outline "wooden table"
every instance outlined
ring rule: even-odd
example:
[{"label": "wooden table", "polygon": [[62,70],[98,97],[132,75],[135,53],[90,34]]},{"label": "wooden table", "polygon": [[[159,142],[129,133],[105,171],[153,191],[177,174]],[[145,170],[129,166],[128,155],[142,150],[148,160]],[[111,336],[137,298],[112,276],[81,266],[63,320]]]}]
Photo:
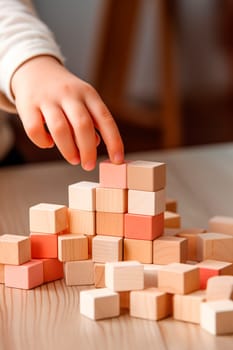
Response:
[{"label": "wooden table", "polygon": [[[79,315],[79,291],[86,288],[74,287],[66,287],[63,280],[47,284],[33,290],[28,291],[6,288],[0,284],[0,350],[50,350],[99,349],[103,350],[156,349],[162,350],[173,349],[184,350],[221,349],[228,350],[233,349],[233,335],[214,337],[196,325],[179,322],[169,318],[158,322],[148,321],[131,318],[125,313],[118,318],[95,322]],[[233,215],[233,144],[222,145],[161,152],[151,152],[128,155],[126,159],[138,159],[163,161],[167,163],[167,195],[177,198],[183,225],[187,227],[196,226],[206,227],[208,218],[216,214]],[[28,234],[28,208],[32,205],[42,202],[48,202],[60,204],[68,204],[67,188],[69,184],[82,180],[93,180],[98,181],[98,171],[87,173],[83,171],[78,167],[73,167],[63,162],[37,164],[0,169],[0,234],[7,233]]]}]

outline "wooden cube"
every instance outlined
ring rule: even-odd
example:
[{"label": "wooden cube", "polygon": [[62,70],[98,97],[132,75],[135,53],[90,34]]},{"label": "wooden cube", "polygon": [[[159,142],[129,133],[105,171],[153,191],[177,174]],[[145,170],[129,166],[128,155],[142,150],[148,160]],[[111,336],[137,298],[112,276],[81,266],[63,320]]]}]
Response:
[{"label": "wooden cube", "polygon": [[233,275],[233,263],[226,262],[213,260],[204,260],[195,266],[199,268],[200,274],[200,288],[202,289],[206,289],[208,279],[214,276],[221,275]]},{"label": "wooden cube", "polygon": [[164,226],[167,228],[180,228],[181,226],[181,218],[179,214],[177,213],[172,212],[168,211],[165,211],[164,216]]},{"label": "wooden cube", "polygon": [[126,189],[112,188],[106,188],[100,187],[96,189],[96,211],[104,212],[119,213],[124,213],[127,211],[128,197],[128,192]]},{"label": "wooden cube", "polygon": [[30,238],[26,236],[17,235],[5,234],[0,236],[0,264],[20,265],[30,260],[31,258],[31,247]]},{"label": "wooden cube", "polygon": [[215,216],[211,218],[210,217],[208,224],[208,230],[211,232],[221,233],[231,235],[233,235],[233,217],[223,216]]},{"label": "wooden cube", "polygon": [[206,300],[208,301],[221,300],[226,300],[228,299],[233,301],[233,276],[215,276],[217,277],[212,277],[208,280],[207,284],[206,293]]},{"label": "wooden cube", "polygon": [[67,286],[71,286],[78,285],[76,286],[87,285],[93,285],[94,283],[94,264],[92,260],[85,260],[81,261],[68,261],[64,263],[64,268],[65,282]]},{"label": "wooden cube", "polygon": [[80,181],[80,182],[72,184],[68,186],[68,192],[69,208],[81,210],[86,211],[95,211],[96,209],[96,189],[99,185],[100,184],[96,182]]},{"label": "wooden cube", "polygon": [[101,288],[99,289],[86,290],[80,292],[80,313],[85,316],[91,319],[96,320],[104,319],[109,318],[115,317],[120,315],[120,303],[119,294],[110,290],[106,288]]},{"label": "wooden cube", "polygon": [[209,259],[216,260],[231,262],[233,262],[233,236],[223,234],[219,233],[207,233],[203,234],[199,234],[198,237],[198,260],[201,261]]},{"label": "wooden cube", "polygon": [[121,291],[120,293],[119,291],[120,303],[120,307],[121,309],[125,309],[129,310],[130,306],[130,291]]},{"label": "wooden cube", "polygon": [[106,160],[99,163],[99,179],[101,187],[110,188],[119,188],[126,189],[127,187],[127,163],[119,164],[114,164],[109,161],[110,160]]},{"label": "wooden cube", "polygon": [[163,236],[158,238],[153,241],[153,263],[156,264],[161,264],[161,265],[165,264],[174,263],[172,262],[185,263],[187,260],[187,251],[188,247],[187,243],[187,239],[178,237],[168,236]]},{"label": "wooden cube", "polygon": [[200,316],[200,323],[201,327],[210,333],[214,335],[220,335],[229,334],[233,333],[233,301],[229,300],[216,300],[218,301],[205,302],[201,303]]},{"label": "wooden cube", "polygon": [[156,288],[149,288],[144,290],[136,291],[130,291],[130,316],[150,320],[159,320],[165,318],[172,314],[172,297],[170,294],[160,291]]},{"label": "wooden cube", "polygon": [[31,289],[43,284],[43,265],[42,261],[38,260],[32,260],[30,261],[25,263],[21,265],[5,265],[5,285],[6,287],[10,287],[22,289]]},{"label": "wooden cube", "polygon": [[135,190],[129,190],[128,193],[128,213],[132,214],[153,215],[157,215],[165,211],[165,191],[164,189],[156,192],[141,191]]},{"label": "wooden cube", "polygon": [[125,238],[124,241],[124,260],[135,260],[141,262],[139,263],[147,264],[151,264],[153,259],[152,258],[152,253],[153,241],[146,240],[132,239]]},{"label": "wooden cube", "polygon": [[92,252],[93,238],[96,236],[94,235],[84,235],[87,237],[88,241],[88,258],[90,258],[91,260],[92,256]]},{"label": "wooden cube", "polygon": [[88,258],[88,241],[87,237],[83,235],[69,234],[64,234],[66,235],[62,235],[58,236],[58,259],[63,262],[69,261],[80,260],[87,260]]},{"label": "wooden cube", "polygon": [[122,237],[124,236],[124,224],[125,214],[121,213],[98,212],[96,212],[96,213],[96,231],[97,235],[115,236]]},{"label": "wooden cube", "polygon": [[96,235],[93,240],[92,251],[92,258],[94,262],[103,263],[113,261],[121,261],[123,257],[123,239],[120,237],[106,236]]},{"label": "wooden cube", "polygon": [[132,190],[149,191],[157,191],[165,188],[166,184],[166,167],[165,163],[148,161],[136,160],[138,161],[133,161],[128,164],[127,171],[127,176],[128,188]]},{"label": "wooden cube", "polygon": [[200,306],[203,301],[205,301],[205,296],[206,298],[205,292],[199,290],[192,293],[184,295],[180,295],[178,294],[174,295],[173,300],[173,315],[174,319],[181,321],[194,323],[199,324],[200,322]]},{"label": "wooden cube", "polygon": [[136,239],[149,240],[153,240],[158,237],[162,235],[164,230],[164,215],[163,213],[156,215],[153,216],[149,215],[139,215],[126,213],[125,215],[124,232],[124,236],[127,238]]},{"label": "wooden cube", "polygon": [[91,235],[95,235],[96,231],[96,213],[93,211],[87,211],[75,209],[70,209],[69,207],[68,211],[69,225],[69,231],[70,233],[79,234]]},{"label": "wooden cube", "polygon": [[196,266],[186,264],[178,263],[172,263],[162,267],[158,272],[158,288],[162,291],[169,293],[176,294],[187,294],[200,289],[200,283],[199,270]]},{"label": "wooden cube", "polygon": [[105,283],[106,287],[114,291],[120,292],[121,291],[140,290],[144,288],[144,269],[143,265],[136,261],[122,261],[120,262],[107,262],[105,268]]},{"label": "wooden cube", "polygon": [[151,264],[144,264],[144,288],[157,287],[158,283],[158,271],[161,267],[161,265]]},{"label": "wooden cube", "polygon": [[165,205],[166,205],[166,209],[164,210],[176,213],[177,211],[177,200],[173,198],[166,198]]},{"label": "wooden cube", "polygon": [[95,288],[104,288],[106,287],[105,282],[105,264],[103,263],[94,263],[94,282]]},{"label": "wooden cube", "polygon": [[63,268],[63,263],[58,260],[59,259],[50,258],[46,258],[44,259],[39,259],[42,261],[43,265],[43,277],[44,283],[46,283],[57,280],[61,279],[64,277]]},{"label": "wooden cube", "polygon": [[188,229],[184,229],[176,233],[176,236],[179,237],[186,238],[188,242],[188,253],[187,260],[192,261],[198,261],[197,244],[198,239],[198,235],[206,232],[206,230],[201,228],[190,228]]},{"label": "wooden cube", "polygon": [[4,284],[4,267],[5,265],[4,264],[0,264],[0,284]]},{"label": "wooden cube", "polygon": [[45,203],[41,203],[34,206],[30,207],[29,212],[29,218],[30,232],[38,232],[45,233],[49,234],[58,233],[67,229],[68,225],[68,220],[67,207],[63,205],[51,204]]},{"label": "wooden cube", "polygon": [[57,258],[58,256],[58,235],[56,234],[48,234],[32,233],[30,234],[31,248],[31,255],[33,259],[48,258]]}]

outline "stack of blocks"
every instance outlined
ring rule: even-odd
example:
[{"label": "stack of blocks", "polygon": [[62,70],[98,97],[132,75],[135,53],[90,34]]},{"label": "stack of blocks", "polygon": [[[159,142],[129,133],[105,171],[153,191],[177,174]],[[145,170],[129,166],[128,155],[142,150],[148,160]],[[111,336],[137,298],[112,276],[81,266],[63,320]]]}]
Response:
[{"label": "stack of blocks", "polygon": [[107,160],[100,163],[99,170],[99,182],[80,182],[70,185],[68,189],[69,201],[68,206],[55,204],[42,203],[32,206],[29,212],[30,236],[4,235],[0,236],[0,282],[9,287],[29,289],[64,277],[67,286],[94,286],[96,288],[80,291],[80,313],[95,320],[119,316],[121,308],[127,308],[131,316],[151,320],[159,320],[172,315],[175,320],[199,324],[210,333],[217,334],[233,333],[233,218],[221,217],[210,218],[208,230],[200,228],[181,229],[181,218],[177,211],[176,200],[166,198],[165,190],[166,182],[166,167],[164,163],[144,161],[130,161],[117,166]]}]

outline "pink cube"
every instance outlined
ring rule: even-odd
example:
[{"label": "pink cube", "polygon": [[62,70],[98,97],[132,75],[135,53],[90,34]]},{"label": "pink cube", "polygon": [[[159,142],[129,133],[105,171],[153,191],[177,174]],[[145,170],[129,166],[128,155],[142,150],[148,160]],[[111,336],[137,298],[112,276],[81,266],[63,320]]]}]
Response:
[{"label": "pink cube", "polygon": [[126,189],[127,187],[127,163],[125,163],[118,165],[111,163],[109,159],[99,163],[99,178],[100,186],[102,187],[113,188],[117,188]]},{"label": "pink cube", "polygon": [[42,261],[38,260],[33,260],[21,265],[5,265],[5,285],[6,287],[10,287],[22,289],[31,289],[40,285],[43,284],[43,265]]}]

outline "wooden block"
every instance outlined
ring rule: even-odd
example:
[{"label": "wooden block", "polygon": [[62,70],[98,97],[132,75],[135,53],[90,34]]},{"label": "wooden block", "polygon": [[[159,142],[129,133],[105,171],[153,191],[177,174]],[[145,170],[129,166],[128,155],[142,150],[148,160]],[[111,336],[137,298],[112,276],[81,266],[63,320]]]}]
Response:
[{"label": "wooden block", "polygon": [[174,319],[181,321],[194,323],[199,324],[200,322],[200,306],[203,301],[205,301],[205,296],[206,298],[205,292],[200,290],[189,294],[183,295],[176,294],[173,298],[173,315]]},{"label": "wooden block", "polygon": [[80,313],[85,316],[91,319],[95,320],[99,320],[109,318],[116,317],[120,315],[120,303],[119,294],[110,290],[106,288],[99,289],[95,289],[82,291],[80,293]]},{"label": "wooden block", "polygon": [[198,261],[201,261],[209,259],[216,260],[231,262],[233,262],[233,237],[231,236],[219,233],[207,233],[203,234],[199,234],[198,237]]},{"label": "wooden block", "polygon": [[30,238],[26,236],[17,235],[5,234],[0,236],[0,262],[1,264],[20,265],[30,260],[31,258],[31,247]]},{"label": "wooden block", "polygon": [[130,306],[130,291],[121,291],[123,292],[119,292],[120,302],[120,307],[121,309],[125,309],[129,310]]},{"label": "wooden block", "polygon": [[177,211],[177,200],[172,198],[166,198],[165,205],[166,205],[166,209],[164,210],[176,213]]},{"label": "wooden block", "polygon": [[39,259],[42,261],[43,265],[43,277],[44,283],[46,283],[61,279],[64,277],[63,267],[63,263],[61,262],[57,259],[50,258],[47,258],[43,259]]},{"label": "wooden block", "polygon": [[128,164],[127,171],[127,176],[128,188],[132,190],[149,191],[157,191],[165,188],[166,184],[166,167],[165,163],[148,161],[136,160],[138,161],[133,161]]},{"label": "wooden block", "polygon": [[172,314],[172,297],[170,294],[160,291],[156,288],[149,288],[144,290],[136,291],[130,291],[130,316],[150,320],[159,320],[167,317]]},{"label": "wooden block", "polygon": [[96,189],[96,211],[104,212],[119,213],[124,213],[127,211],[128,199],[128,192],[126,189],[112,188],[106,188],[100,187]]},{"label": "wooden block", "polygon": [[233,275],[233,263],[226,262],[213,260],[204,260],[195,266],[199,268],[200,274],[200,288],[202,289],[206,289],[208,279],[214,276],[221,275]]},{"label": "wooden block", "polygon": [[188,248],[187,239],[178,237],[168,236],[163,236],[159,238],[158,238],[153,241],[153,263],[156,264],[161,264],[161,265],[165,264],[174,263],[172,262],[185,263],[187,260],[187,250]]},{"label": "wooden block", "polygon": [[4,284],[4,267],[5,265],[4,264],[0,264],[0,284]]},{"label": "wooden block", "polygon": [[64,263],[64,268],[65,282],[67,286],[71,286],[78,285],[76,286],[87,285],[93,285],[94,283],[94,264],[92,260],[85,260],[81,261],[68,261]]},{"label": "wooden block", "polygon": [[91,235],[95,235],[96,227],[96,222],[95,217],[96,213],[93,211],[87,211],[75,209],[70,209],[69,207],[68,211],[69,225],[69,229],[70,233],[79,234]]},{"label": "wooden block", "polygon": [[92,252],[93,238],[96,236],[94,235],[86,235],[86,236],[88,240],[88,258],[90,258],[91,260],[92,256]]},{"label": "wooden block", "polygon": [[233,276],[215,276],[217,277],[212,277],[208,280],[207,284],[206,293],[206,300],[209,301],[229,299],[229,300],[233,300]]},{"label": "wooden block", "polygon": [[175,228],[164,228],[164,234],[162,235],[167,236],[176,236],[180,230],[181,229]]},{"label": "wooden block", "polygon": [[58,259],[63,262],[69,261],[82,260],[87,260],[88,258],[88,241],[87,237],[83,235],[69,234],[64,234],[66,235],[62,235],[58,236]]},{"label": "wooden block", "polygon": [[162,235],[164,230],[164,215],[163,213],[156,215],[153,216],[149,215],[139,215],[126,213],[125,215],[124,232],[124,236],[127,238],[136,239],[149,240],[153,240],[158,237]]},{"label": "wooden block", "polygon": [[200,323],[201,327],[210,333],[214,335],[220,335],[229,334],[233,333],[233,301],[229,300],[219,300],[217,301],[205,302],[201,303],[200,316]]},{"label": "wooden block", "polygon": [[33,259],[48,258],[57,258],[58,256],[58,234],[48,234],[32,233],[30,234],[31,248],[31,255]]},{"label": "wooden block", "polygon": [[104,288],[106,287],[105,282],[105,264],[103,263],[94,263],[94,282],[95,288]]},{"label": "wooden block", "polygon": [[123,291],[140,290],[144,288],[144,269],[143,265],[136,261],[123,261],[119,262],[107,262],[105,266],[105,286],[111,290],[118,292]]},{"label": "wooden block", "polygon": [[165,211],[165,190],[161,190],[156,192],[141,191],[135,190],[129,190],[128,193],[128,213],[132,214],[153,215],[157,215]]},{"label": "wooden block", "polygon": [[121,261],[123,257],[123,238],[119,237],[106,236],[96,235],[93,240],[92,251],[92,258],[94,262],[103,263],[110,261]]},{"label": "wooden block", "polygon": [[188,254],[187,259],[190,261],[196,261],[198,260],[197,245],[198,235],[206,232],[206,230],[201,228],[191,228],[187,229],[184,229],[178,232],[177,232],[176,236],[179,237],[186,238],[188,241]]},{"label": "wooden block", "polygon": [[5,265],[5,285],[6,287],[10,287],[22,289],[31,289],[40,285],[43,284],[43,265],[42,261],[38,260],[32,260],[30,261],[25,263],[21,265]]},{"label": "wooden block", "polygon": [[34,206],[30,207],[29,212],[29,218],[30,232],[39,232],[49,234],[58,233],[67,229],[68,225],[68,220],[67,207],[63,205],[51,204],[45,203],[41,203]]},{"label": "wooden block", "polygon": [[181,218],[179,214],[177,213],[172,212],[168,211],[165,211],[164,216],[164,226],[167,228],[180,228],[181,226]]},{"label": "wooden block", "polygon": [[68,186],[68,194],[69,208],[87,211],[95,211],[96,209],[96,189],[99,185],[100,184],[96,182],[80,181],[82,182],[75,183]]},{"label": "wooden block", "polygon": [[127,162],[122,164],[118,165],[112,163],[108,160],[106,160],[99,163],[99,179],[101,187],[112,188],[119,188],[126,189],[127,187]]},{"label": "wooden block", "polygon": [[215,216],[211,218],[210,217],[208,224],[208,231],[213,232],[226,234],[231,235],[233,236],[233,217],[223,216]]},{"label": "wooden block", "polygon": [[96,212],[96,213],[96,233],[99,235],[115,236],[122,237],[124,236],[124,224],[125,214],[121,213],[98,212]]},{"label": "wooden block", "polygon": [[187,294],[200,289],[200,283],[199,270],[196,266],[186,264],[178,263],[172,263],[161,267],[158,272],[158,288],[162,291],[169,293],[176,294]]},{"label": "wooden block", "polygon": [[124,241],[124,260],[135,260],[141,262],[139,263],[147,264],[151,264],[152,262],[152,253],[153,241],[145,240],[131,239],[125,238]]},{"label": "wooden block", "polygon": [[144,288],[157,287],[158,283],[158,271],[161,267],[161,265],[149,264],[144,264]]}]

